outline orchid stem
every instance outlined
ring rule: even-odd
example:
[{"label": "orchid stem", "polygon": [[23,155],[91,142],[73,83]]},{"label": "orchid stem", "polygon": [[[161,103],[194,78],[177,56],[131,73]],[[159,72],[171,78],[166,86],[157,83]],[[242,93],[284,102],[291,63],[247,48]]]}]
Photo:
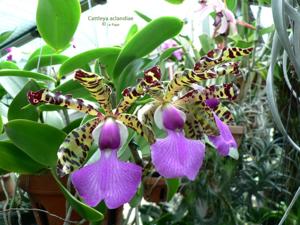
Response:
[{"label": "orchid stem", "polygon": [[130,150],[134,160],[136,164],[142,166],[143,168],[143,162],[141,158],[138,153],[137,146],[138,148],[137,144],[136,144],[132,141],[130,141],[128,145],[128,146]]},{"label": "orchid stem", "polygon": [[70,119],[67,109],[63,108],[63,110],[62,108],[63,114],[65,118],[66,125],[69,125],[70,123]]}]

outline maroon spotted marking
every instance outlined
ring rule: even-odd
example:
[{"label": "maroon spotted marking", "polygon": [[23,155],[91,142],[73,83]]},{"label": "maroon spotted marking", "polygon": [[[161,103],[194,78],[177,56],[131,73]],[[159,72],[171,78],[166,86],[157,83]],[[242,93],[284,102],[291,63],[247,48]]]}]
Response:
[{"label": "maroon spotted marking", "polygon": [[88,77],[88,73],[87,73],[82,70],[77,70],[75,73],[75,79],[82,80],[82,78],[84,78]]},{"label": "maroon spotted marking", "polygon": [[161,72],[159,66],[155,66],[149,69],[144,72],[145,76],[146,77],[149,72],[152,72],[157,79],[160,80],[161,78]]},{"label": "maroon spotted marking", "polygon": [[45,90],[46,89],[43,89],[35,92],[33,91],[29,91],[27,94],[28,101],[33,105],[35,105],[39,103],[40,101],[41,103],[41,99],[43,94]]}]

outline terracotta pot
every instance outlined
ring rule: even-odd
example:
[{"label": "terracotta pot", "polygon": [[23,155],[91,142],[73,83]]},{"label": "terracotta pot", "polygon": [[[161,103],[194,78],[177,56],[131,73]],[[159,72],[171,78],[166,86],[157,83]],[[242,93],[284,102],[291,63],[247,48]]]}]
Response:
[{"label": "terracotta pot", "polygon": [[[58,185],[50,173],[40,175],[21,175],[19,179],[19,185],[22,189],[28,193],[33,208],[38,208],[47,211],[60,217],[65,218],[66,214],[66,200],[63,194],[62,194]],[[34,215],[36,219],[38,225],[63,225],[63,221],[57,218],[42,212],[34,211]],[[72,214],[70,218],[71,221],[80,221],[81,217],[73,210]],[[64,179],[62,183],[66,184],[66,179]],[[87,222],[83,224],[89,224]]]},{"label": "terracotta pot", "polygon": [[158,202],[163,202],[167,201],[167,186],[164,178],[160,177],[146,177],[143,179],[144,191],[144,197],[146,201],[151,202],[160,203]]},{"label": "terracotta pot", "polygon": [[[0,179],[3,179],[5,188],[7,193],[9,197],[12,197],[14,195],[15,191],[15,182],[13,178],[12,179],[12,174],[7,174],[0,176]],[[2,185],[0,185],[0,201],[2,201],[6,200],[6,197],[2,188]]]},{"label": "terracotta pot", "polygon": [[230,129],[238,145],[239,146],[242,140],[244,133],[244,127],[242,126],[229,126]]},{"label": "terracotta pot", "polygon": [[116,209],[108,210],[106,210],[106,211],[104,219],[101,223],[100,221],[99,224],[104,225],[122,225],[123,215],[123,206],[120,207]]}]

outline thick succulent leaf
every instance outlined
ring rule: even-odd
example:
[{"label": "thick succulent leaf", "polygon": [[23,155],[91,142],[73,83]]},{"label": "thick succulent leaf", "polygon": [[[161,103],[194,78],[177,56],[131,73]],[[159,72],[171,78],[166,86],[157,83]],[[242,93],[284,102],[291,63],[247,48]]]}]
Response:
[{"label": "thick succulent leaf", "polygon": [[[133,86],[136,85],[138,77],[139,79],[141,74],[142,75],[141,71],[143,71],[146,65],[152,61],[152,60],[145,58],[140,58],[135,60],[134,60],[126,66],[122,72],[119,77],[118,82],[115,82],[114,84],[116,91],[117,98],[116,98],[118,103],[121,98],[122,98],[122,91],[127,87]],[[131,79],[126,79],[126,77],[131,77]]]},{"label": "thick succulent leaf", "polygon": [[238,57],[240,56],[244,56],[248,55],[252,52],[253,48],[238,48],[235,47],[231,48],[215,49],[209,52],[205,56],[201,57],[199,61],[195,64],[194,69],[195,72],[198,73],[204,72],[204,71],[209,69],[219,64],[221,64]]},{"label": "thick succulent leaf", "polygon": [[4,42],[12,35],[14,31],[4,31],[6,32],[2,32],[0,35],[0,44]]},{"label": "thick succulent leaf", "polygon": [[111,93],[111,89],[108,85],[104,83],[104,78],[94,73],[89,73],[82,70],[78,70],[75,75],[75,79],[79,81],[81,85],[85,87],[97,101],[100,105],[105,111],[108,115],[112,113],[112,108],[110,100]]},{"label": "thick succulent leaf", "polygon": [[54,82],[56,81],[55,79],[51,77],[40,73],[34,72],[25,71],[13,69],[3,69],[1,70],[0,71],[0,76],[6,76],[23,77],[32,78],[37,80],[46,81],[50,81]]},{"label": "thick succulent leaf", "polygon": [[180,179],[173,178],[175,179],[166,179],[166,181],[168,189],[167,200],[170,201],[177,192],[178,188],[179,188],[181,183],[180,180]]},{"label": "thick succulent leaf", "polygon": [[3,69],[19,69],[19,68],[16,64],[16,63],[9,61],[4,61],[0,62],[0,67],[1,71]]},{"label": "thick succulent leaf", "polygon": [[118,114],[117,120],[119,120],[129,127],[136,131],[138,134],[142,136],[151,144],[155,142],[155,139],[153,131],[148,126],[141,123],[136,116],[129,114],[120,114],[119,116]]},{"label": "thick succulent leaf", "polygon": [[160,17],[160,18],[153,20],[131,38],[129,42],[124,46],[117,60],[113,73],[113,78],[116,79],[120,75],[122,71],[126,66],[129,63],[135,59],[140,58],[150,53],[161,44],[165,41],[173,37],[178,34],[181,30],[183,26],[183,22],[177,18],[173,17]]},{"label": "thick succulent leaf", "polygon": [[2,115],[0,113],[0,134],[2,134],[3,128],[3,124]]},{"label": "thick succulent leaf", "polygon": [[57,173],[61,176],[68,174],[81,167],[86,160],[88,156],[88,152],[91,146],[93,141],[92,134],[93,131],[100,121],[98,117],[94,119],[89,121],[83,125],[71,131],[67,136],[64,141],[59,148],[57,155],[58,156],[57,169]]},{"label": "thick succulent leaf", "polygon": [[84,100],[80,99],[75,99],[70,95],[62,95],[61,93],[57,92],[58,93],[53,93],[47,90],[47,89],[43,89],[35,92],[29,92],[28,95],[28,99],[31,104],[35,105],[39,103],[44,103],[49,104],[66,107],[66,108],[75,110],[95,116],[102,114],[97,110],[91,105],[86,103]]},{"label": "thick succulent leaf", "polygon": [[130,28],[127,34],[125,39],[125,43],[128,43],[126,42],[130,41],[131,38],[138,32],[138,28],[137,24],[133,24]]},{"label": "thick succulent leaf", "polygon": [[38,48],[29,56],[28,61],[30,61],[33,57],[47,55],[51,55],[59,53],[59,51],[57,51],[51,47],[47,45],[45,45],[43,46]]},{"label": "thick succulent leaf", "polygon": [[38,85],[34,80],[30,80],[23,88],[15,97],[11,103],[9,107],[8,114],[8,120],[21,119],[26,119],[30,120],[37,121],[39,116],[36,107],[33,106],[28,104],[27,97],[27,92],[31,90],[32,90],[36,91],[40,89]]},{"label": "thick succulent leaf", "polygon": [[71,40],[76,30],[79,23],[81,11],[80,5],[80,1],[76,0],[61,1],[59,0],[39,0],[37,10],[36,17],[37,27],[40,34],[47,44],[57,50],[61,50],[67,46]]},{"label": "thick succulent leaf", "polygon": [[61,84],[55,88],[52,92],[60,92],[63,94],[72,94],[73,98],[81,98],[95,102],[96,100],[92,97],[90,92],[83,87],[80,83],[73,79],[71,79]]},{"label": "thick succulent leaf", "polygon": [[150,22],[153,20],[151,18],[140,12],[136,10],[134,12],[142,19],[146,22]]},{"label": "thick succulent leaf", "polygon": [[56,153],[59,146],[62,142],[66,136],[66,134],[60,130],[54,127],[48,125],[35,122],[27,120],[21,120],[19,119],[8,122],[5,126],[5,130],[9,138],[16,146],[22,150],[33,159],[43,165],[47,166],[52,167],[56,165],[57,158]]},{"label": "thick succulent leaf", "polygon": [[101,65],[105,66],[106,70],[110,76],[111,76],[113,68],[115,64],[117,58],[121,50],[121,49],[116,47],[112,47],[110,48],[98,48],[86,51],[76,55],[75,56],[70,58],[61,65],[58,76],[60,78],[73,71],[80,68],[85,70],[87,64],[94,60],[98,59],[101,64]]},{"label": "thick succulent leaf", "polygon": [[45,168],[46,167],[42,165],[35,161],[31,158],[25,153],[14,145],[14,144],[7,142],[1,141],[0,144],[0,168],[5,170],[7,171],[19,173],[35,173]]},{"label": "thick succulent leaf", "polygon": [[27,62],[23,69],[28,71],[31,70],[42,67],[56,65],[61,64],[66,61],[69,57],[62,55],[54,54],[52,55],[47,55],[35,56],[33,57],[29,60]]}]

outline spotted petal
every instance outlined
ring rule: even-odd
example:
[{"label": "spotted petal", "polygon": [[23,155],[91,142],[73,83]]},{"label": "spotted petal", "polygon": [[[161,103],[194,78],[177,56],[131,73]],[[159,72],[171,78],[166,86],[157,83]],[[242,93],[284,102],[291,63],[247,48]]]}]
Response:
[{"label": "spotted petal", "polygon": [[196,119],[193,113],[186,113],[187,117],[186,121],[184,125],[184,129],[185,135],[186,137],[191,139],[200,140],[202,137],[204,133],[204,131],[200,122],[197,120]]},{"label": "spotted petal", "polygon": [[149,127],[146,125],[141,123],[136,116],[130,114],[126,114],[125,113],[118,115],[117,119],[123,123],[127,126],[131,128],[136,131],[136,132],[142,136],[151,144],[155,142],[155,138],[153,132],[150,127]]},{"label": "spotted petal", "polygon": [[188,92],[180,98],[174,102],[176,103],[174,104],[183,105],[188,104],[192,104],[196,102],[205,102],[211,99],[232,100],[236,98],[239,92],[238,88],[234,84],[230,83],[224,83],[226,84],[218,85],[212,85],[204,88],[204,87],[197,85],[197,89],[194,89]]},{"label": "spotted petal", "polygon": [[66,108],[75,110],[95,116],[101,116],[101,113],[97,110],[91,105],[86,103],[83,99],[75,99],[70,95],[62,95],[61,93],[57,92],[58,93],[53,93],[46,89],[43,89],[35,92],[29,91],[27,95],[28,99],[29,102],[34,105],[41,103],[43,103],[61,106]]},{"label": "spotted petal", "polygon": [[96,118],[75,129],[68,134],[64,141],[59,148],[57,155],[58,157],[57,168],[57,172],[61,177],[72,172],[83,165],[83,164],[87,158],[89,149],[90,149],[93,140],[92,133],[95,128],[100,121],[100,119]]},{"label": "spotted petal", "polygon": [[182,73],[179,73],[175,74],[174,78],[169,82],[165,96],[165,100],[171,100],[174,95],[185,87],[190,86],[195,83],[202,82],[200,81],[216,78],[220,76],[231,75],[239,75],[240,73],[238,65],[238,63],[234,62],[228,62],[214,68],[209,69],[205,71],[199,72],[192,71],[190,70],[186,70]]},{"label": "spotted petal", "polygon": [[93,73],[89,73],[82,70],[77,70],[75,75],[75,79],[79,81],[81,85],[85,87],[98,102],[103,109],[104,109],[107,114],[111,114],[112,113],[112,109],[110,100],[111,92],[111,88],[107,85],[104,82],[104,78],[98,75]]},{"label": "spotted petal", "polygon": [[197,140],[192,140],[185,138],[183,132],[179,132],[173,131],[168,130],[168,134],[166,138],[158,139],[151,147],[152,161],[157,171],[164,177],[169,178],[181,177],[185,176],[192,180],[196,178],[198,172],[202,165],[205,153],[205,146],[201,141]]},{"label": "spotted petal", "polygon": [[119,114],[125,112],[131,105],[134,102],[140,97],[147,93],[151,95],[152,97],[160,99],[162,95],[162,92],[163,88],[161,82],[160,83],[161,73],[159,67],[155,66],[155,67],[149,69],[144,72],[144,78],[140,80],[138,84],[134,87],[125,89],[122,94],[123,95],[123,99],[118,105],[116,110],[116,114]]},{"label": "spotted petal", "polygon": [[240,48],[234,47],[232,48],[215,49],[209,52],[204,56],[200,58],[200,59],[195,65],[194,69],[196,73],[200,73],[214,66],[225,62],[238,57],[240,56],[244,56],[248,55],[252,52],[253,48]]},{"label": "spotted petal", "polygon": [[141,181],[142,172],[142,168],[134,164],[120,161],[117,157],[117,150],[113,150],[109,152],[102,151],[100,158],[100,160],[93,164],[86,166],[72,174],[71,179],[75,188],[83,199],[85,203],[93,207],[97,205],[103,199],[108,208],[112,209],[117,208],[130,201],[137,191],[138,186]]}]

